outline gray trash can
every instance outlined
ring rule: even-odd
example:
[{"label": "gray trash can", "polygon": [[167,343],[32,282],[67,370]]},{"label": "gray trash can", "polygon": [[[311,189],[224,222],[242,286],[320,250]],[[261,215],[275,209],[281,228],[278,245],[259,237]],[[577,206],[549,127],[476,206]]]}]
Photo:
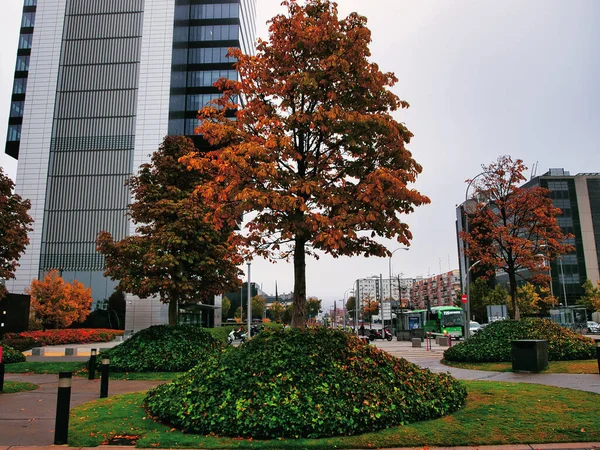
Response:
[{"label": "gray trash can", "polygon": [[545,340],[516,340],[512,342],[512,370],[515,371],[538,372],[545,370],[548,366],[548,342]]}]

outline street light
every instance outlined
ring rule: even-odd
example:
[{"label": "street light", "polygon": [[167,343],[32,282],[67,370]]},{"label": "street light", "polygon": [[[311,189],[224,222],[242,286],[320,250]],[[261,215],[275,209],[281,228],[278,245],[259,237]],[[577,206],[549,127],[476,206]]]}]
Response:
[{"label": "street light", "polygon": [[[469,272],[473,266],[469,267],[469,258],[467,253],[468,245],[467,240],[463,238],[464,244],[465,266],[465,279],[466,283],[465,290],[467,297],[467,301],[465,305],[467,319],[465,325],[465,338],[470,337],[470,293]],[[463,210],[465,214],[465,235],[467,236],[469,232],[469,221],[467,209],[468,195],[469,190],[474,181],[481,176],[489,174],[487,171],[483,171],[470,180],[467,186],[465,194],[465,201],[463,205]]]},{"label": "street light", "polygon": [[[344,304],[343,302],[344,311],[343,309],[344,315],[344,330],[346,327],[346,306],[347,300],[346,296],[348,292],[354,292],[354,289],[352,288],[348,288],[344,293]],[[356,307],[356,298],[355,300],[355,309]],[[355,322],[354,327],[356,327],[356,323]]]},{"label": "street light", "polygon": [[[409,248],[401,247],[403,248],[398,248],[392,251],[389,257],[389,293],[390,299],[393,299],[392,290],[392,258],[394,253],[399,250],[409,251]],[[402,302],[400,286],[400,279],[399,281],[399,301],[401,305],[401,301]]]},{"label": "street light", "polygon": [[563,257],[559,255],[559,264],[561,275],[561,281],[563,293],[564,301],[565,306],[569,306],[568,305],[566,294],[566,287],[564,277],[564,272],[563,265],[562,260],[563,262]]}]

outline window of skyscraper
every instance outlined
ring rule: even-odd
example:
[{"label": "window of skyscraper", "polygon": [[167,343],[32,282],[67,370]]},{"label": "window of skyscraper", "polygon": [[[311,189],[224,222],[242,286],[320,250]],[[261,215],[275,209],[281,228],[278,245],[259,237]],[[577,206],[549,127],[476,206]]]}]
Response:
[{"label": "window of skyscraper", "polygon": [[35,13],[33,12],[27,12],[23,13],[22,18],[21,27],[34,27],[35,21]]},{"label": "window of skyscraper", "polygon": [[18,48],[21,49],[30,49],[31,47],[33,34],[21,34],[19,38],[19,43]]},{"label": "window of skyscraper", "polygon": [[21,125],[9,125],[8,128],[7,141],[19,141],[21,136]]},{"label": "window of skyscraper", "polygon": [[16,78],[14,81],[13,89],[12,93],[15,94],[23,94],[26,92],[27,82],[27,78]]},{"label": "window of skyscraper", "polygon": [[19,55],[18,57],[17,55],[17,60],[15,70],[18,71],[28,71],[29,69],[29,64],[30,56],[26,55]]}]

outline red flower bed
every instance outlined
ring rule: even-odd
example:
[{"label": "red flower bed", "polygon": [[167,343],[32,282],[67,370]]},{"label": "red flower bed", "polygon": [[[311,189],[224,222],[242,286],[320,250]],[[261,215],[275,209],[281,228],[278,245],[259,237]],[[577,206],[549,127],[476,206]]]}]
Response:
[{"label": "red flower bed", "polygon": [[36,344],[41,346],[50,345],[77,344],[81,344],[99,342],[108,342],[113,340],[117,336],[123,335],[123,330],[101,329],[62,329],[60,330],[32,331],[30,332],[10,333],[5,334],[7,339],[24,338],[30,338],[34,339]]}]

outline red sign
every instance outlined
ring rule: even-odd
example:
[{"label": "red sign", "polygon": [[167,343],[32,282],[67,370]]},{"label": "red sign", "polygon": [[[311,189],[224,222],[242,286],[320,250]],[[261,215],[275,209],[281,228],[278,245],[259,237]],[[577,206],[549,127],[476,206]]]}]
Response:
[{"label": "red sign", "polygon": [[465,294],[463,294],[461,298],[462,303],[466,303],[467,301],[467,295]]}]

